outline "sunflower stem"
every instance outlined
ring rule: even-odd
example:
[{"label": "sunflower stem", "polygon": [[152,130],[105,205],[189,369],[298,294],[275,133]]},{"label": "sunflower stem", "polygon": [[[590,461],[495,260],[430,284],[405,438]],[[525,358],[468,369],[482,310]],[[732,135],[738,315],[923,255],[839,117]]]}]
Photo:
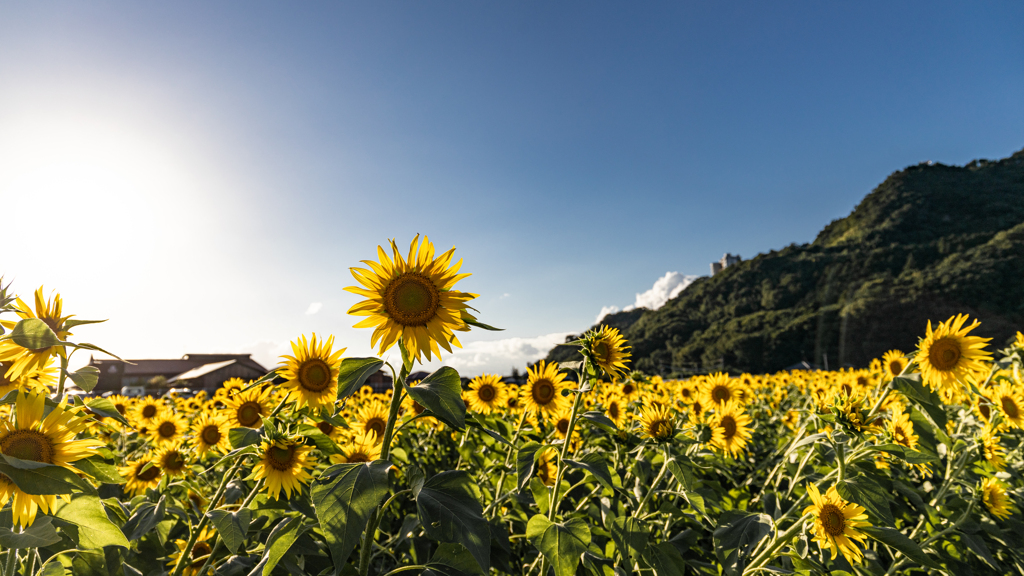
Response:
[{"label": "sunflower stem", "polygon": [[4,576],[15,576],[16,563],[17,559],[17,548],[8,548],[8,555],[6,565],[4,572]]},{"label": "sunflower stem", "polygon": [[663,478],[668,468],[668,464],[670,459],[668,449],[666,445],[663,455],[663,464],[659,472],[644,497],[639,503],[637,507],[637,515],[642,513],[647,502],[655,492],[658,485]]},{"label": "sunflower stem", "polygon": [[790,528],[780,535],[778,535],[769,547],[755,557],[744,571],[743,574],[759,569],[766,563],[772,559],[775,553],[793,537],[798,532],[803,528],[804,521],[809,516],[805,515],[799,518]]},{"label": "sunflower stem", "polygon": [[61,369],[56,397],[55,399],[58,403],[62,401],[64,392],[67,375],[68,359],[66,355],[60,355]]},{"label": "sunflower stem", "polygon": [[846,476],[845,447],[844,443],[838,442],[833,444],[836,452],[838,464],[838,473],[837,482],[841,483],[845,480]]},{"label": "sunflower stem", "polygon": [[[223,538],[217,538],[211,551],[202,567],[197,574],[202,575],[206,574],[216,555],[223,543]],[[265,479],[260,479],[247,497],[237,509],[240,510],[248,507],[255,498],[265,482]]]},{"label": "sunflower stem", "polygon": [[[583,392],[579,391],[576,393],[564,442],[559,456],[555,480],[552,492],[548,514],[548,520],[553,521],[560,504],[560,499],[564,494],[560,496],[560,486],[565,470],[564,460],[568,454],[568,450],[571,443]],[[580,377],[580,389],[582,391],[588,360],[584,354],[584,359],[579,373]]]},{"label": "sunflower stem", "polygon": [[497,506],[500,499],[505,479],[507,475],[507,470],[510,465],[512,454],[515,449],[516,444],[519,438],[527,416],[527,411],[524,409],[515,433],[506,455],[505,461],[500,474],[494,498],[484,514],[497,510]]},{"label": "sunflower stem", "polygon": [[192,550],[197,540],[199,535],[206,526],[209,520],[208,514],[213,511],[225,492],[229,482],[237,473],[246,459],[247,455],[241,455],[235,464],[223,478],[217,490],[211,499],[205,514],[201,518],[198,525],[193,529],[185,546],[170,576],[181,576],[184,569],[187,564],[186,559],[190,558]]},{"label": "sunflower stem", "polygon": [[[393,381],[393,391],[389,413],[382,441],[381,460],[388,460],[395,428],[395,423],[401,406],[402,396],[410,368],[404,361],[399,377]],[[364,576],[368,574],[374,537],[377,527],[377,522],[383,507],[378,505],[370,514],[360,548],[359,575]]]}]

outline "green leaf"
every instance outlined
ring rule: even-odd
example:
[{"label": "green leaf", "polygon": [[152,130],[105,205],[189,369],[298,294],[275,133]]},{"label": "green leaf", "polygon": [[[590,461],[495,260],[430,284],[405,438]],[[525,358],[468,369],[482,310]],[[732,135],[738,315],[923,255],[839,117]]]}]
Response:
[{"label": "green leaf", "polygon": [[98,381],[100,373],[99,369],[93,366],[85,366],[74,372],[68,372],[68,377],[81,389],[87,392],[91,392],[95,387]]},{"label": "green leaf", "polygon": [[90,476],[101,483],[114,484],[123,484],[127,481],[120,474],[116,466],[106,463],[100,456],[94,456],[73,462],[72,466]]},{"label": "green leaf", "polygon": [[935,462],[939,460],[937,456],[918,451],[896,444],[883,444],[885,445],[870,446],[870,450],[881,451],[894,455],[910,464],[920,464],[924,463]]},{"label": "green leaf", "polygon": [[370,376],[380,370],[383,365],[383,361],[377,358],[347,358],[343,359],[339,372],[338,381],[338,392],[337,399],[341,400],[350,396],[360,388]]},{"label": "green leaf", "polygon": [[333,440],[319,429],[313,426],[301,428],[299,432],[302,436],[311,439],[320,451],[328,455],[341,453],[341,451]]},{"label": "green leaf", "polygon": [[445,471],[427,480],[414,483],[413,488],[420,522],[429,537],[442,542],[451,542],[463,544],[486,572],[490,567],[490,527],[482,515],[482,508],[475,495],[473,480],[466,471]]},{"label": "green leaf", "polygon": [[893,383],[897,389],[909,399],[925,410],[938,429],[944,432],[947,421],[947,417],[941,401],[937,393],[925,387],[921,381],[919,373],[909,376],[894,377]]},{"label": "green leaf", "polygon": [[387,472],[391,465],[388,461],[378,460],[372,463],[361,463],[339,464],[332,466],[313,482],[311,489],[312,503],[334,563],[336,575],[340,573],[361,538],[371,514],[389,492]]},{"label": "green leaf", "polygon": [[773,524],[771,518],[765,514],[753,513],[737,510],[725,511],[719,518],[718,525],[713,534],[716,555],[726,574],[730,576],[736,576],[743,572],[749,554],[760,541],[771,533]]},{"label": "green leaf", "polygon": [[73,319],[69,319],[64,322],[63,327],[68,330],[78,326],[92,324],[102,323],[108,320],[91,320]]},{"label": "green leaf", "polygon": [[547,486],[543,483],[541,479],[537,477],[534,477],[529,480],[529,487],[539,510],[542,514],[548,513],[550,492]]},{"label": "green leaf", "polygon": [[538,452],[544,445],[534,441],[530,441],[523,445],[517,452],[516,460],[517,478],[517,487],[520,491],[528,484],[536,469],[536,457]]},{"label": "green leaf", "polygon": [[549,520],[544,516],[539,514],[533,516],[528,523],[526,531],[527,538],[544,556],[552,566],[556,576],[573,576],[580,561],[582,555],[587,549],[591,541],[591,535],[590,530],[586,522],[577,518],[572,518],[563,523],[555,523]]},{"label": "green leaf", "polygon": [[873,518],[881,524],[890,525],[895,523],[889,506],[890,494],[875,482],[862,475],[851,478],[847,478],[836,484],[836,489],[840,496],[844,499],[864,507]]},{"label": "green leaf", "polygon": [[648,547],[646,556],[644,558],[645,562],[653,569],[656,576],[683,576],[686,572],[686,563],[674,545],[668,542],[661,543]]},{"label": "green leaf", "polygon": [[261,441],[262,437],[258,429],[246,428],[234,428],[229,431],[229,442],[233,449],[236,449],[252,445],[258,445]]},{"label": "green leaf", "polygon": [[437,418],[451,427],[461,431],[465,426],[466,407],[461,395],[461,381],[457,371],[449,367],[443,367],[427,377],[415,386],[407,387],[407,391],[412,398],[431,412]]},{"label": "green leaf", "polygon": [[484,574],[478,563],[471,553],[463,545],[456,543],[441,543],[422,572],[423,576],[480,576]]},{"label": "green leaf", "polygon": [[264,375],[258,379],[250,383],[243,388],[241,392],[247,391],[251,389],[256,388],[267,382],[272,381],[277,378],[277,369],[275,368]]},{"label": "green leaf", "polygon": [[606,416],[602,411],[589,411],[582,414],[581,417],[599,427],[609,433],[616,433],[618,429],[612,420]]},{"label": "green leaf", "polygon": [[45,495],[68,494],[75,492],[92,492],[92,487],[73,472],[63,467],[44,463],[20,459],[0,453],[0,473],[4,474],[20,489],[27,494],[36,495]]},{"label": "green leaf", "polygon": [[464,318],[463,319],[466,323],[476,327],[491,331],[504,331],[504,329],[496,328],[472,319]]},{"label": "green leaf", "polygon": [[618,516],[612,521],[609,530],[618,550],[627,565],[632,565],[644,555],[647,549],[649,535],[637,518]]},{"label": "green leaf", "polygon": [[158,503],[146,502],[142,503],[122,527],[121,531],[125,534],[129,541],[134,541],[139,539],[154,529],[155,526],[164,519],[166,509],[165,504],[165,497],[161,497]]},{"label": "green leaf", "polygon": [[36,548],[49,546],[61,541],[61,537],[57,533],[51,522],[51,518],[46,516],[38,516],[30,527],[19,533],[12,530],[13,523],[11,511],[6,509],[0,516],[0,546],[6,549],[19,549]]},{"label": "green leaf", "polygon": [[301,515],[281,520],[274,528],[268,536],[263,556],[257,568],[262,568],[260,573],[264,576],[270,576],[274,568],[295,542],[304,530],[300,530],[302,519]]},{"label": "green leaf", "polygon": [[62,343],[53,331],[44,321],[37,318],[29,318],[19,321],[8,337],[18,345],[29,350],[44,350]]},{"label": "green leaf", "polygon": [[483,421],[481,415],[477,414],[465,421],[466,425],[480,430],[497,441],[508,446],[512,446],[511,442],[506,439],[498,432],[487,427]]},{"label": "green leaf", "polygon": [[65,576],[65,570],[63,565],[58,561],[51,559],[46,562],[45,564],[35,576]]},{"label": "green leaf", "polygon": [[225,545],[230,552],[236,553],[245,542],[251,519],[251,511],[247,508],[242,508],[232,513],[221,509],[211,511],[208,515],[223,540]]},{"label": "green leaf", "polygon": [[875,526],[864,526],[857,529],[862,532],[894,549],[899,551],[915,562],[936,569],[942,569],[939,565],[919,547],[919,545],[905,535],[895,529]]},{"label": "green leaf", "polygon": [[581,461],[570,460],[566,459],[565,464],[588,471],[594,476],[602,486],[610,490],[614,490],[611,475],[607,463],[602,455],[598,453],[591,453],[584,456]]},{"label": "green leaf", "polygon": [[84,494],[74,495],[70,502],[65,502],[59,498],[53,512],[55,524],[76,533],[71,538],[77,541],[78,548],[89,549],[102,548],[106,546],[119,546],[127,549],[129,544],[121,530],[109,520],[98,496]]},{"label": "green leaf", "polygon": [[127,426],[131,426],[128,421],[117,409],[113,403],[109,398],[96,398],[84,402],[87,408],[96,415],[113,419]]}]

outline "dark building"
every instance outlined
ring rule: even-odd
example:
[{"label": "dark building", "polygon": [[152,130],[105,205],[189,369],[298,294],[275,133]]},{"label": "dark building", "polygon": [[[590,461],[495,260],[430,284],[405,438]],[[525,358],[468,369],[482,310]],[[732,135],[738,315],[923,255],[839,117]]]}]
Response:
[{"label": "dark building", "polygon": [[229,378],[238,377],[247,380],[257,379],[267,373],[267,369],[252,359],[250,354],[186,354],[180,359],[144,359],[123,361],[114,359],[91,359],[89,365],[97,368],[100,372],[98,383],[92,393],[99,394],[110,391],[120,392],[123,386],[149,385],[155,378],[167,383],[167,387],[187,387],[197,390],[213,391]]}]

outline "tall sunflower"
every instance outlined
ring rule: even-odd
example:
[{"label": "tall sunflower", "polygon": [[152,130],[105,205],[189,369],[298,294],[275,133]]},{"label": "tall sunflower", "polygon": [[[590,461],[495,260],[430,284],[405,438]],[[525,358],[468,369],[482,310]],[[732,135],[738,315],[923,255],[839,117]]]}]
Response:
[{"label": "tall sunflower", "polygon": [[[19,392],[15,404],[14,421],[6,420],[0,423],[0,451],[6,456],[60,466],[75,471],[69,464],[92,455],[104,444],[94,439],[74,439],[88,426],[88,417],[79,409],[68,409],[66,400],[55,407],[44,417],[46,394]],[[32,526],[39,508],[46,514],[55,504],[55,495],[31,495],[24,492],[5,476],[0,475],[0,508],[12,500],[13,522],[24,527]]]},{"label": "tall sunflower", "polygon": [[915,449],[918,441],[918,435],[914,433],[914,428],[909,415],[905,413],[902,405],[896,404],[893,409],[892,417],[889,423],[888,429],[894,443],[908,448]]},{"label": "tall sunflower", "polygon": [[153,423],[149,430],[151,440],[159,446],[179,441],[189,429],[186,420],[181,416],[170,409],[163,410],[153,419]]},{"label": "tall sunflower", "polygon": [[864,507],[844,501],[839,495],[834,486],[829,488],[825,495],[821,494],[813,482],[807,485],[807,491],[813,503],[804,510],[804,514],[814,514],[814,541],[818,543],[821,549],[830,551],[832,560],[836,559],[837,551],[841,552],[846,560],[852,564],[859,563],[863,557],[861,550],[853,541],[859,541],[863,546],[866,536],[858,530],[859,527],[870,526]]},{"label": "tall sunflower", "polygon": [[334,335],[318,343],[315,332],[309,342],[303,334],[298,340],[291,342],[293,356],[283,355],[278,374],[287,381],[282,385],[299,407],[307,404],[314,408],[333,403],[337,400],[338,375],[345,347],[332,353]]},{"label": "tall sunflower", "polygon": [[726,454],[735,457],[740,454],[751,437],[751,419],[737,402],[730,402],[723,405],[717,406],[711,421],[712,433],[711,444]]},{"label": "tall sunflower", "polygon": [[1013,512],[1013,506],[1007,494],[1004,486],[996,478],[985,478],[982,483],[982,490],[983,502],[990,513],[1000,519],[1007,519]]},{"label": "tall sunflower", "polygon": [[882,362],[882,368],[883,374],[886,380],[891,380],[900,375],[907,366],[908,362],[903,352],[899,350],[894,349],[888,351],[883,355]]},{"label": "tall sunflower", "polygon": [[1001,471],[1005,469],[1005,460],[1006,452],[1005,448],[1001,446],[1000,438],[996,430],[989,426],[983,433],[981,438],[983,449],[983,453],[986,460],[996,471]]},{"label": "tall sunflower", "polygon": [[352,427],[357,433],[362,433],[373,434],[376,442],[381,444],[386,429],[388,417],[388,408],[386,404],[379,400],[371,400],[360,407]]},{"label": "tall sunflower", "polygon": [[212,452],[226,453],[230,451],[229,433],[230,429],[225,417],[203,411],[192,421],[191,430],[193,438],[192,443],[197,453],[202,456]]},{"label": "tall sunflower", "polygon": [[432,353],[440,357],[439,345],[451,354],[451,344],[461,347],[453,331],[469,331],[467,320],[476,321],[467,311],[469,301],[478,295],[452,290],[456,283],[471,274],[458,274],[462,261],[452,264],[455,247],[435,258],[434,245],[425,236],[421,242],[418,234],[412,241],[407,259],[403,257],[394,241],[390,241],[393,257],[389,258],[383,248],[378,246],[378,261],[362,260],[371,269],[351,268],[352,275],[362,286],[348,287],[344,290],[368,298],[349,308],[348,314],[368,317],[354,326],[358,328],[375,328],[371,338],[371,346],[379,346],[379,355],[391,348],[401,337],[407,350],[421,363],[423,355],[430,361]]},{"label": "tall sunflower", "polygon": [[624,376],[627,370],[626,363],[630,361],[630,347],[617,328],[604,325],[600,328],[583,335],[585,349],[594,363],[613,379]]},{"label": "tall sunflower", "polygon": [[275,440],[267,440],[263,441],[257,454],[260,459],[253,469],[253,479],[266,479],[265,487],[270,497],[278,501],[281,490],[285,490],[286,498],[290,498],[292,492],[300,490],[300,485],[306,483],[311,477],[307,470],[315,466],[315,462],[309,455],[311,448],[302,444],[298,438],[283,438]]},{"label": "tall sunflower", "polygon": [[618,428],[621,428],[627,419],[626,403],[619,394],[613,391],[609,391],[604,394],[600,401],[606,415]]},{"label": "tall sunflower", "polygon": [[184,448],[182,442],[178,440],[166,444],[155,452],[153,457],[155,465],[160,467],[161,471],[172,477],[180,477],[189,474],[190,455]]},{"label": "tall sunflower", "polygon": [[135,406],[134,415],[133,419],[137,425],[141,424],[151,427],[158,415],[163,411],[165,406],[162,401],[147,396],[138,401]]},{"label": "tall sunflower", "polygon": [[13,371],[14,361],[0,362],[0,398],[4,397],[12,391],[19,390],[32,391],[38,393],[49,393],[49,387],[57,383],[59,368],[56,363],[51,360],[42,370],[31,370],[22,372],[18,378],[9,376]]},{"label": "tall sunflower", "polygon": [[526,385],[521,390],[521,398],[525,409],[530,412],[547,416],[552,416],[563,411],[570,401],[561,392],[568,387],[564,381],[566,376],[558,371],[558,364],[542,361],[528,369],[528,376]]},{"label": "tall sunflower", "polygon": [[986,371],[985,362],[991,361],[991,354],[983,349],[991,339],[967,335],[970,331],[980,325],[979,320],[964,328],[968,315],[960,314],[941,323],[933,330],[931,322],[928,323],[926,335],[919,343],[915,360],[919,365],[923,381],[946,398],[961,392],[967,377]]},{"label": "tall sunflower", "polygon": [[[54,354],[63,353],[63,348],[56,346],[37,349],[26,349],[10,340],[0,341],[0,362],[12,363],[5,376],[16,380],[26,373],[43,370]],[[59,292],[51,299],[44,298],[42,285],[35,292],[35,309],[28,306],[21,298],[17,298],[16,314],[22,319],[35,318],[41,320],[62,340],[71,335],[66,325],[71,316],[63,316],[62,301]],[[17,321],[0,321],[0,325],[9,330],[17,326]]]},{"label": "tall sunflower", "polygon": [[272,388],[264,386],[259,386],[243,392],[237,393],[223,400],[225,405],[224,412],[231,428],[259,428],[262,424],[261,417],[269,415],[274,408],[271,404]]},{"label": "tall sunflower", "polygon": [[466,396],[470,410],[484,414],[488,414],[501,408],[507,400],[507,392],[506,387],[500,376],[485,374],[472,379],[469,384],[469,390]]}]

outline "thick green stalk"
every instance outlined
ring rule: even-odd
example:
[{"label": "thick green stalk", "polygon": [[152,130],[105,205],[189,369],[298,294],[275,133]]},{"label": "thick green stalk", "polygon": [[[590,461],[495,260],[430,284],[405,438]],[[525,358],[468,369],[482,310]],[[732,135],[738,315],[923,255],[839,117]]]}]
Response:
[{"label": "thick green stalk", "polygon": [[667,447],[666,447],[663,454],[664,461],[660,470],[644,497],[639,503],[637,507],[637,514],[643,514],[644,506],[655,492],[659,483],[663,478],[668,468],[669,458],[669,453]]},{"label": "thick green stalk", "polygon": [[760,568],[766,563],[770,561],[776,552],[784,545],[798,532],[802,529],[806,516],[802,516],[785,532],[778,536],[768,548],[755,557],[744,571],[744,574]]},{"label": "thick green stalk", "polygon": [[[582,392],[577,392],[575,396],[568,427],[562,449],[559,456],[556,475],[551,497],[548,515],[548,519],[553,521],[560,503],[560,499],[564,494],[560,495],[560,484],[566,468],[564,463],[573,435],[572,437],[577,420],[578,412],[582,397]],[[584,359],[584,363],[580,372],[580,389],[584,384],[584,375],[586,372],[586,359]]]},{"label": "thick green stalk", "polygon": [[180,576],[188,563],[186,560],[190,558],[192,551],[200,533],[207,524],[209,520],[208,514],[214,510],[222,497],[230,480],[232,480],[245,461],[247,455],[240,456],[235,464],[223,478],[217,490],[211,499],[207,510],[200,520],[199,524],[193,529],[187,542],[172,572],[171,576]]},{"label": "thick green stalk", "polygon": [[489,506],[484,512],[485,515],[492,511],[497,509],[498,503],[501,497],[501,493],[507,473],[507,468],[510,466],[512,454],[516,449],[516,444],[519,438],[528,413],[524,410],[514,436],[507,452],[505,460],[499,478],[494,498]]},{"label": "thick green stalk", "polygon": [[16,565],[17,557],[17,549],[11,547],[8,551],[8,556],[4,572],[4,576],[15,576]]}]

